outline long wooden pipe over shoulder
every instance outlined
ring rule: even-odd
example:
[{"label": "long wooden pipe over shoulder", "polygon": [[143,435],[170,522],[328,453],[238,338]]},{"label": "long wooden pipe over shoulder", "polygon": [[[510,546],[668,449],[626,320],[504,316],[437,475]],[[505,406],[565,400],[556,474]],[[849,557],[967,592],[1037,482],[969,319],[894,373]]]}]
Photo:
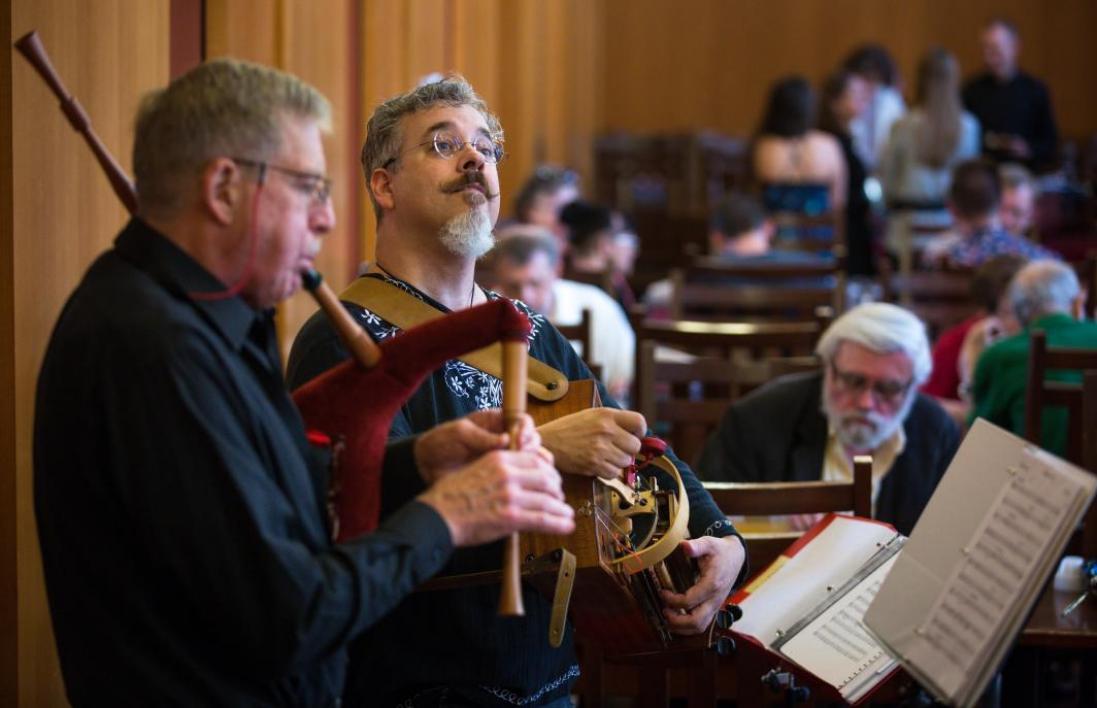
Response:
[{"label": "long wooden pipe over shoulder", "polygon": [[[70,95],[53,67],[49,57],[36,31],[33,30],[16,41],[15,45],[57,97],[62,110],[75,130],[82,135],[105,173],[115,193],[130,214],[135,214],[139,206],[136,191],[129,178],[100,140],[92,128],[89,117],[76,99]],[[380,349],[354,321],[341,305],[332,290],[324,283],[320,274],[313,270],[302,271],[303,284],[316,300],[336,329],[348,350],[361,365],[367,368],[374,366],[381,358]]]},{"label": "long wooden pipe over shoulder", "polygon": [[132,183],[124,171],[114,159],[93,130],[89,118],[81,105],[66,89],[52,65],[48,55],[36,31],[33,30],[15,42],[15,46],[44,80],[59,100],[61,109],[74,129],[83,136],[108,178],[113,190],[130,214],[136,213],[138,204],[136,192]]}]

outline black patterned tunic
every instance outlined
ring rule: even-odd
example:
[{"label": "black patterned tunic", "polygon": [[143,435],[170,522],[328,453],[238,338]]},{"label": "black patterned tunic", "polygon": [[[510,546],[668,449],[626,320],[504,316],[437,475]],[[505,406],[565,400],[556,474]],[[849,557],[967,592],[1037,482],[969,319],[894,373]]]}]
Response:
[{"label": "black patterned tunic", "polygon": [[[551,604],[529,586],[522,586],[526,617],[501,619],[496,614],[499,586],[493,585],[413,594],[358,641],[352,651],[347,696],[349,705],[432,705],[439,699],[464,701],[477,705],[539,705],[563,696],[579,674],[570,630],[559,649],[550,648],[547,635]],[[502,406],[502,381],[462,362],[451,360],[431,375],[403,407],[393,423],[389,437],[395,440],[478,410]],[[293,389],[348,357],[326,318],[319,314],[308,321],[294,342],[288,366],[288,382]],[[564,373],[569,380],[594,378],[564,337],[544,317],[518,300],[514,304],[531,319],[530,355]],[[690,535],[726,536],[735,533],[686,464],[672,457],[687,486],[691,510]],[[456,552],[445,573],[460,573],[498,569],[502,553],[501,542]],[[382,515],[424,488],[414,472],[403,479],[384,479]],[[348,310],[376,341],[396,335],[399,329],[365,307],[344,303]],[[398,286],[443,312],[450,310],[404,281],[371,274]],[[599,383],[599,392],[606,405],[617,406]],[[485,290],[490,300],[501,296]]]}]

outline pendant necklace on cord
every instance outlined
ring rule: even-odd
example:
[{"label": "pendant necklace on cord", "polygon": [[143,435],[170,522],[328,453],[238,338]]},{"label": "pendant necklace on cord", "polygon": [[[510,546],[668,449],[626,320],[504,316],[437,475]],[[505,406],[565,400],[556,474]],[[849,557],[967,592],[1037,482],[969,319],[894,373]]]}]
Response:
[{"label": "pendant necklace on cord", "polygon": [[[375,261],[373,265],[377,267],[380,271],[391,279],[404,283],[408,282],[394,275],[385,268]],[[472,307],[475,297],[476,285],[474,281],[470,293],[470,297],[468,307]]]}]

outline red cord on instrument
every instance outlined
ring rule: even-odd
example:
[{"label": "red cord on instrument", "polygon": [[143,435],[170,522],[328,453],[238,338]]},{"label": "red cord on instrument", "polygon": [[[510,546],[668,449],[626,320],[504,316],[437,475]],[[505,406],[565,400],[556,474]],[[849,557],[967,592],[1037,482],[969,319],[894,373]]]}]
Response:
[{"label": "red cord on instrument", "polygon": [[265,164],[260,169],[257,187],[253,196],[251,208],[251,219],[248,232],[248,255],[242,272],[237,280],[229,287],[220,291],[202,292],[187,292],[188,296],[193,300],[204,301],[212,301],[229,299],[238,295],[251,279],[254,268],[258,237],[257,230],[257,220],[259,200],[265,181]]}]

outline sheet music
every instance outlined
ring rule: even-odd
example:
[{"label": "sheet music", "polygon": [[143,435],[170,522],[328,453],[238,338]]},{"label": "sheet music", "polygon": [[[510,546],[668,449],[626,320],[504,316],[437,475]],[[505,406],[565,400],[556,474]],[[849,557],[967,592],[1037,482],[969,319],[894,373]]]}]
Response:
[{"label": "sheet music", "polygon": [[955,696],[999,639],[998,633],[1010,616],[1018,611],[1018,601],[1029,584],[1038,581],[1033,576],[1033,570],[1067,518],[1083,489],[1079,482],[1049,468],[1033,457],[1027,457],[1009,470],[1011,477],[964,550],[964,558],[944,586],[923,624],[916,631],[908,658],[932,676],[946,695]]},{"label": "sheet music", "polygon": [[863,622],[864,615],[898,556],[894,555],[863,579],[839,601],[821,614],[780,647],[781,653],[840,690],[843,696],[850,700],[870,680],[889,669],[895,663],[873,637],[866,632]]},{"label": "sheet music", "polygon": [[769,648],[778,637],[777,629],[786,629],[827,599],[826,585],[838,586],[854,575],[877,551],[897,535],[895,531],[883,525],[837,516],[810,544],[776,571],[740,605],[744,617],[734,625],[737,632],[754,636]]}]

